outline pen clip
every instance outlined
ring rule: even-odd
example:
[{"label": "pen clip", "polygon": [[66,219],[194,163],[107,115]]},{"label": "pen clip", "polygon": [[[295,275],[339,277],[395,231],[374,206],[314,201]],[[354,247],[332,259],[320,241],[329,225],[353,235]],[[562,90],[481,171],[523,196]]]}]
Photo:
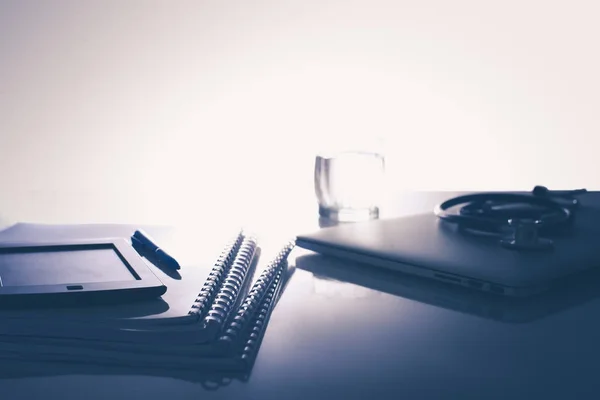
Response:
[{"label": "pen clip", "polygon": [[134,236],[132,236],[131,239],[132,246],[136,251],[139,255],[143,257],[156,267],[172,278],[177,280],[181,279],[181,275],[176,271],[166,267],[162,265],[161,260],[157,258],[155,253],[149,249],[138,239]]},{"label": "pen clip", "polygon": [[132,246],[136,251],[142,255],[141,252],[147,253],[148,251],[148,249],[136,236],[132,236],[131,238]]}]

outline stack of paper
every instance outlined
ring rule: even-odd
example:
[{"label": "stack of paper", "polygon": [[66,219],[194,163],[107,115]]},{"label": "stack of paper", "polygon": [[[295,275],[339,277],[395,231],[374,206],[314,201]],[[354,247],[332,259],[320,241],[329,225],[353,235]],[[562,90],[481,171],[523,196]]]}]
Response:
[{"label": "stack of paper", "polygon": [[[216,239],[211,242],[206,240],[197,244],[197,261],[179,257],[182,267],[175,276],[159,269],[154,271],[168,289],[161,299],[130,304],[49,309],[0,310],[0,359],[9,360],[78,363],[143,368],[201,369],[241,371],[250,369],[256,355],[270,315],[287,274],[287,257],[294,246],[290,242],[257,269],[259,246],[255,240],[241,232],[231,241]],[[131,227],[119,225],[89,225],[59,226],[20,224],[0,233],[0,242],[40,242],[82,238],[129,237],[133,231]],[[234,304],[218,322],[211,318],[211,312],[217,309],[214,293],[206,290],[209,277],[214,277],[216,264],[223,275],[228,273],[227,261],[230,265],[247,263],[243,270],[247,272]],[[176,233],[166,230],[153,230],[153,235],[174,248]]]}]

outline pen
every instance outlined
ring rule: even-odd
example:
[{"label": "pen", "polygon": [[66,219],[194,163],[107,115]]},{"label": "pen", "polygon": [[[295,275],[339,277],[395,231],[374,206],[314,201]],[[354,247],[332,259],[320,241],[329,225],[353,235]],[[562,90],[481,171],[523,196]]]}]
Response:
[{"label": "pen", "polygon": [[131,239],[133,244],[142,247],[146,251],[152,254],[157,260],[160,264],[172,269],[178,270],[180,267],[179,263],[163,249],[159,247],[151,237],[141,230],[136,230]]}]

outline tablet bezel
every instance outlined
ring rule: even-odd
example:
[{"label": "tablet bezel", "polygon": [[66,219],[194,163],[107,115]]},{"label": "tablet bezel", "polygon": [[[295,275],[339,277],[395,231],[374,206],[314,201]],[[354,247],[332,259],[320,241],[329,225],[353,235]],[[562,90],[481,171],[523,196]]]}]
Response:
[{"label": "tablet bezel", "polygon": [[131,245],[121,238],[85,240],[37,243],[0,243],[0,254],[11,253],[29,253],[51,251],[69,251],[110,249],[114,251],[135,279],[123,281],[93,282],[71,282],[60,284],[21,286],[2,286],[0,281],[0,303],[9,298],[22,298],[35,297],[39,300],[46,297],[66,297],[75,298],[79,301],[87,295],[99,299],[99,296],[103,296],[107,299],[125,296],[130,297],[158,297],[166,292],[166,288]]}]

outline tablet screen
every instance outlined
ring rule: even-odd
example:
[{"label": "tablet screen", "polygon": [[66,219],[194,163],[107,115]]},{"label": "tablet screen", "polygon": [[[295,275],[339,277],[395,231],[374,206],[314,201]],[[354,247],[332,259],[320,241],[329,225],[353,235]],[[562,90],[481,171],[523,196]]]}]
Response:
[{"label": "tablet screen", "polygon": [[88,248],[72,250],[54,250],[44,249],[31,252],[15,251],[0,251],[0,274],[1,286],[5,287],[83,283],[96,283],[137,280],[136,278],[117,253],[113,247],[107,247]]}]

